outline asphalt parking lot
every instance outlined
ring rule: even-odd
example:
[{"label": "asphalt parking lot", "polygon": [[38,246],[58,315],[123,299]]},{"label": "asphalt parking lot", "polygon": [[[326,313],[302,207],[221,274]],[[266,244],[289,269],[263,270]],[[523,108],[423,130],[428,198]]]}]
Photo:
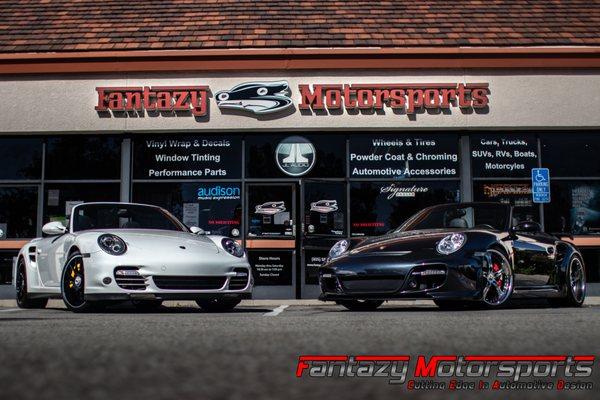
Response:
[{"label": "asphalt parking lot", "polygon": [[[378,311],[353,313],[332,305],[242,305],[232,313],[208,314],[191,305],[167,306],[154,313],[140,313],[126,307],[115,308],[99,314],[74,314],[58,307],[42,310],[20,310],[10,307],[0,307],[0,378],[3,399],[204,399],[221,398],[236,399],[267,398],[271,399],[322,398],[397,398],[408,394],[412,397],[441,398],[449,397],[446,391],[407,392],[404,386],[389,385],[385,378],[295,378],[298,355],[313,354],[408,354],[412,356],[442,354],[599,354],[600,306],[589,306],[579,309],[552,309],[544,305],[524,304],[508,310],[443,312],[426,302],[386,305]],[[497,398],[506,398],[510,394],[535,398],[557,397],[558,392],[496,393]],[[588,398],[598,396],[599,372],[594,371],[594,391],[569,393],[569,397]],[[482,398],[480,393],[461,393],[461,397]]]}]

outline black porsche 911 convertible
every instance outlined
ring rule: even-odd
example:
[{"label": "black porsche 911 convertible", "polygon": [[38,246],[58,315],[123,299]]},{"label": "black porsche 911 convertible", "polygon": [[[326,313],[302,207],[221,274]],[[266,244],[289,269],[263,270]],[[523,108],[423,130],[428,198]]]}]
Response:
[{"label": "black porsche 911 convertible", "polygon": [[541,226],[533,221],[513,221],[512,206],[498,203],[461,203],[442,205],[426,208],[413,216],[397,229],[381,237],[366,239],[341,240],[332,247],[326,262],[318,271],[321,290],[320,300],[336,302],[351,310],[374,310],[386,300],[397,299],[432,299],[440,308],[453,309],[474,305],[486,308],[498,308],[514,297],[545,297],[553,304],[561,306],[580,306],[584,303],[586,288],[583,257],[573,245],[543,232]]}]

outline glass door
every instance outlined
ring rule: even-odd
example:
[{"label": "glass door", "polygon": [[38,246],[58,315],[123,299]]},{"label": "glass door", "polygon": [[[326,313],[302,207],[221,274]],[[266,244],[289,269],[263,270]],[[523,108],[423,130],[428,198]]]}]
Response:
[{"label": "glass door", "polygon": [[301,270],[299,276],[301,284],[301,298],[315,298],[319,295],[318,278],[317,274],[319,266],[324,263],[331,247],[335,242],[348,236],[348,216],[347,186],[344,181],[303,180],[301,186],[301,239],[298,244],[301,252]]},{"label": "glass door", "polygon": [[296,183],[259,183],[261,184],[247,184],[246,189],[245,225],[246,229],[246,246],[255,282],[254,297],[258,299],[263,298],[296,298],[296,276],[297,234]]}]

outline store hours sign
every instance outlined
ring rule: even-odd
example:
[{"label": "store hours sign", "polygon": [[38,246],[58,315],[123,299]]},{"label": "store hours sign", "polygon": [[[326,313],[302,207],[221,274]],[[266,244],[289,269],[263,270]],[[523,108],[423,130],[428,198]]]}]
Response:
[{"label": "store hours sign", "polygon": [[242,145],[240,137],[214,137],[206,136],[198,137],[194,136],[156,137],[151,136],[135,140],[134,155],[134,179],[236,179],[241,177],[241,166],[240,157]]},{"label": "store hours sign", "polygon": [[411,136],[401,135],[383,135],[379,136],[367,136],[350,139],[350,151],[349,156],[350,176],[354,178],[390,178],[394,179],[415,178],[436,178],[457,177],[459,173],[458,140],[457,135],[415,135]]}]

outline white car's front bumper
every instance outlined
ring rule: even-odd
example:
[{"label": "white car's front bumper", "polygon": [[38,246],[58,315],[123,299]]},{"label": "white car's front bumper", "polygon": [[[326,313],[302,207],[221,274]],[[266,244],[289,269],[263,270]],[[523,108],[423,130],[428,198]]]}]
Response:
[{"label": "white car's front bumper", "polygon": [[[221,253],[204,255],[202,259],[192,254],[169,254],[155,255],[151,258],[133,253],[120,256],[113,256],[100,251],[84,255],[86,299],[100,300],[149,299],[153,298],[178,300],[221,297],[251,298],[253,283],[251,268],[246,258],[239,258]],[[137,272],[117,273],[121,270]]]}]

